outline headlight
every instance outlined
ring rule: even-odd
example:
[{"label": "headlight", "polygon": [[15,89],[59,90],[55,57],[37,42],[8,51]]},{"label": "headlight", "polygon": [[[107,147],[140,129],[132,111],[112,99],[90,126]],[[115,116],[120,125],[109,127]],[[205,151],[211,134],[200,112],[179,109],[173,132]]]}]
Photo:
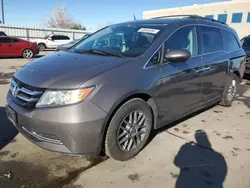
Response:
[{"label": "headlight", "polygon": [[56,106],[60,106],[64,105],[73,104],[81,101],[89,95],[90,93],[94,88],[95,87],[91,87],[89,88],[73,90],[67,90],[57,91],[47,90],[42,96],[36,105],[36,107],[43,107]]}]

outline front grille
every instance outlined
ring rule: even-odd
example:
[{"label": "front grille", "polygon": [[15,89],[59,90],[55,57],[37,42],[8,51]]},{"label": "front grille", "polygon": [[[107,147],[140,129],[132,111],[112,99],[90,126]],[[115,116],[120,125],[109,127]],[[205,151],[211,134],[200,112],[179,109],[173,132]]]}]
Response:
[{"label": "front grille", "polygon": [[43,89],[35,88],[26,84],[22,83],[16,79],[14,77],[11,81],[10,89],[9,89],[11,97],[16,103],[28,109],[33,109],[40,98],[44,91]]}]

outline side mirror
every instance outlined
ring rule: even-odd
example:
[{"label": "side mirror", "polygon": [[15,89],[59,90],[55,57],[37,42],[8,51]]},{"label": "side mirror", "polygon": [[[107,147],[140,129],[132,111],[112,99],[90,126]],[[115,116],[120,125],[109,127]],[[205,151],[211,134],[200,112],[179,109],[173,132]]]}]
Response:
[{"label": "side mirror", "polygon": [[52,38],[48,38],[48,40],[53,41]]},{"label": "side mirror", "polygon": [[184,49],[179,49],[177,50],[168,50],[170,51],[166,52],[165,57],[165,59],[171,62],[186,62],[189,58],[190,60],[191,54],[188,50]]}]

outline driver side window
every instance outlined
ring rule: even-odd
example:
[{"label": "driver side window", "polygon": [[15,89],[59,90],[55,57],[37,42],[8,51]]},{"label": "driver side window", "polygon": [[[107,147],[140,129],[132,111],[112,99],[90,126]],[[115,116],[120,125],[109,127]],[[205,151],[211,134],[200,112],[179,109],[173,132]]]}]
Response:
[{"label": "driver side window", "polygon": [[[170,50],[185,49],[189,50],[192,56],[194,56],[198,54],[197,42],[197,38],[195,26],[186,26],[176,31],[165,43],[165,47],[164,54],[168,51]],[[164,62],[168,61],[164,59]]]}]

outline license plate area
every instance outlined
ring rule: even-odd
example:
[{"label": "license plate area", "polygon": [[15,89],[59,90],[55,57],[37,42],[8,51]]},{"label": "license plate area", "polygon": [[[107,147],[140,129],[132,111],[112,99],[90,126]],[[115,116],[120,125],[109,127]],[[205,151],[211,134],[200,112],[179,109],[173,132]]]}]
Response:
[{"label": "license plate area", "polygon": [[17,117],[16,113],[11,107],[7,106],[6,109],[8,119],[15,125],[17,124]]}]

